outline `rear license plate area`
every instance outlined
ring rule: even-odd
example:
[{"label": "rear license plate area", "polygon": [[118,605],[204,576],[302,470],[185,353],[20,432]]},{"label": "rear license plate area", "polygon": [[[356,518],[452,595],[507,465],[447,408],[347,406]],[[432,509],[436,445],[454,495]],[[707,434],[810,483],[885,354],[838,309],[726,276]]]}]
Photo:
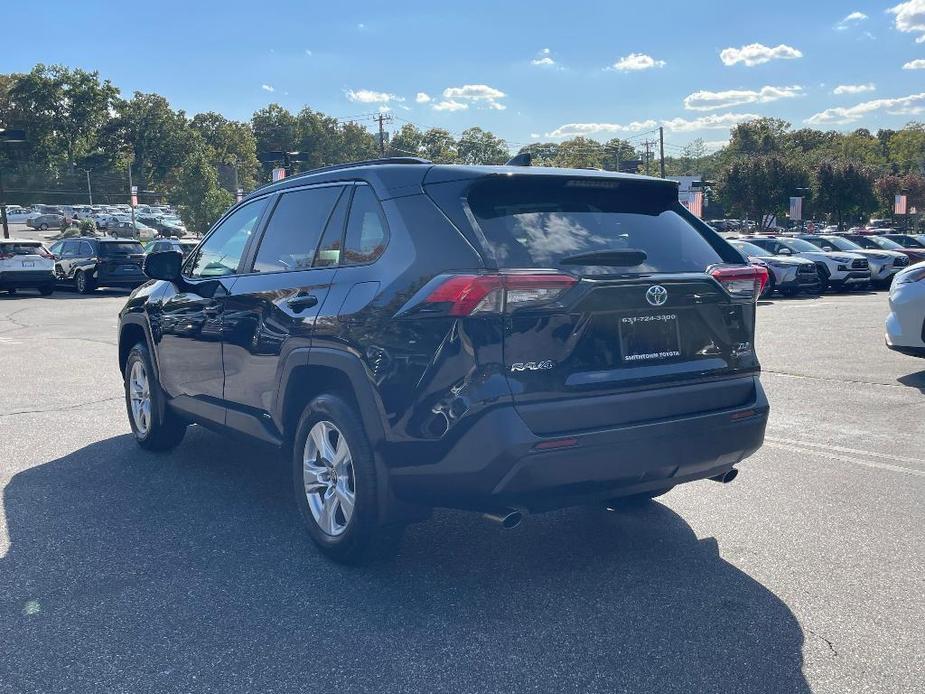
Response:
[{"label": "rear license plate area", "polygon": [[35,265],[34,261],[21,261],[21,264],[23,268],[31,268]]},{"label": "rear license plate area", "polygon": [[661,312],[659,313],[646,313],[624,316],[619,319],[619,327],[622,361],[626,363],[641,364],[677,358],[681,356],[680,345],[680,330],[677,312]]}]

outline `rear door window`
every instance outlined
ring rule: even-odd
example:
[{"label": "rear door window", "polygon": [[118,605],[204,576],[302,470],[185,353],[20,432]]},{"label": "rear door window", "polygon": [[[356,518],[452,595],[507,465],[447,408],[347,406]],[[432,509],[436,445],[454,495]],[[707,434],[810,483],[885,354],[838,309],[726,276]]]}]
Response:
[{"label": "rear door window", "polygon": [[468,196],[468,206],[500,268],[537,268],[576,267],[560,262],[570,256],[603,251],[639,250],[647,254],[643,264],[590,270],[590,274],[619,272],[623,274],[702,272],[710,265],[726,262],[720,253],[691,222],[678,201],[676,189],[670,186],[601,179],[573,179],[526,176],[520,180],[490,180],[475,184]]},{"label": "rear door window", "polygon": [[345,239],[345,250],[342,264],[347,265],[366,264],[374,261],[383,253],[388,241],[388,232],[383,211],[372,189],[367,185],[357,186],[351,205]]},{"label": "rear door window", "polygon": [[254,264],[253,272],[275,272],[311,269],[321,235],[342,191],[340,186],[318,187],[283,193],[274,210],[261,240]]}]

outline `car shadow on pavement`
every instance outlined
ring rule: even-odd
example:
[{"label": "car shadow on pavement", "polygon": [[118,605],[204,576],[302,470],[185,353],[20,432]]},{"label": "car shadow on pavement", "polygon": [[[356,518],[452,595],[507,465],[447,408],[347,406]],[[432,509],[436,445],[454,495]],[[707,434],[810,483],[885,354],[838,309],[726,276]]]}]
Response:
[{"label": "car shadow on pavement", "polygon": [[908,387],[917,388],[920,392],[925,393],[925,370],[908,374],[897,379],[898,382]]},{"label": "car shadow on pavement", "polygon": [[440,510],[431,521],[409,528],[397,557],[360,568],[344,568],[321,558],[303,533],[290,496],[288,466],[270,452],[193,428],[182,446],[168,456],[140,452],[128,435],[107,439],[13,476],[4,492],[10,547],[0,564],[0,681],[16,692],[51,691],[363,691],[798,692],[810,691],[802,673],[803,632],[787,606],[764,586],[722,558],[714,538],[698,539],[684,519],[659,502],[621,513],[579,508],[530,517],[515,531],[503,531],[474,515]]}]

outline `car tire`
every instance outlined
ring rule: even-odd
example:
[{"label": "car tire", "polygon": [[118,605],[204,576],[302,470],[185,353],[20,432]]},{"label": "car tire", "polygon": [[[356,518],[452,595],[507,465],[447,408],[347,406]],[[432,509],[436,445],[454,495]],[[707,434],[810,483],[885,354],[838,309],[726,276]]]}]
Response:
[{"label": "car tire", "polygon": [[84,271],[78,271],[75,275],[75,286],[78,292],[85,295],[90,294],[96,289],[96,282]]},{"label": "car tire", "polygon": [[39,287],[39,291],[42,296],[48,296],[52,295],[55,290],[55,284],[46,285]]},{"label": "car tire", "polygon": [[151,451],[167,451],[177,446],[182,441],[188,425],[167,407],[166,399],[153,368],[153,363],[146,344],[139,342],[134,345],[129,353],[123,374],[125,397],[128,418],[135,441],[141,448]]},{"label": "car tire", "polygon": [[355,408],[338,395],[326,394],[316,398],[305,407],[298,422],[292,448],[292,467],[295,502],[312,541],[329,558],[340,563],[357,564],[371,559],[374,554],[391,553],[396,550],[402,530],[402,526],[384,527],[379,524],[379,499],[376,467],[372,451]]},{"label": "car tire", "polygon": [[773,275],[769,270],[768,277],[768,281],[764,289],[759,297],[761,299],[770,299],[775,291],[775,283]]},{"label": "car tire", "polygon": [[44,223],[42,223],[41,225],[40,223],[39,229],[44,231],[49,229],[48,224]]},{"label": "car tire", "polygon": [[614,498],[606,503],[606,507],[612,509],[627,508],[645,505],[653,499],[667,493],[673,489],[673,485],[645,492],[627,496]]}]

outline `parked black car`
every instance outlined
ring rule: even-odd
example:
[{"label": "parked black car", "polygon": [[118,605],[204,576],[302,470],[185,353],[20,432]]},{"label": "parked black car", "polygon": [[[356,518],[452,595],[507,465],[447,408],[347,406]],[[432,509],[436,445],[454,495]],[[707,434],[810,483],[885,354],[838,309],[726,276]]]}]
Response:
[{"label": "parked black car", "polygon": [[73,284],[80,293],[87,294],[102,286],[117,287],[137,287],[148,280],[142,269],[144,254],[143,246],[137,241],[114,239],[99,239],[90,237],[67,239],[56,242],[49,249],[55,257],[55,275],[59,283]]},{"label": "parked black car", "polygon": [[768,411],[754,348],[755,303],[767,271],[744,264],[740,254],[678,203],[677,184],[659,179],[593,171],[519,167],[433,165],[419,159],[390,159],[318,170],[259,189],[225,215],[185,262],[177,252],[148,254],[144,269],[155,281],[135,291],[120,315],[119,360],[131,428],[141,447],[163,451],[179,444],[190,421],[252,437],[290,452],[296,501],[314,542],[335,559],[353,561],[437,505],[481,511],[510,526],[522,515],[576,504],[611,504],[659,496],[678,484],[705,478],[730,481],[738,464],[762,445]]}]

